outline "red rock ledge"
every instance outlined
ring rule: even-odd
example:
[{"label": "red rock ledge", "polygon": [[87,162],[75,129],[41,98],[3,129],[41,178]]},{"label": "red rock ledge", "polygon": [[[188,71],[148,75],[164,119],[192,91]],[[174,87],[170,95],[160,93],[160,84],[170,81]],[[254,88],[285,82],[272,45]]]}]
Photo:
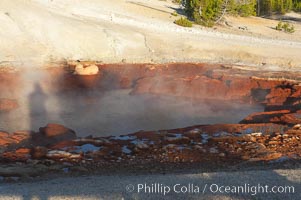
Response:
[{"label": "red rock ledge", "polygon": [[[178,129],[144,132],[139,132],[127,135],[106,137],[95,137],[77,138],[74,131],[59,124],[49,124],[45,127],[40,128],[38,132],[19,131],[12,134],[1,132],[0,137],[1,150],[0,159],[2,163],[19,163],[41,165],[41,163],[50,165],[61,164],[63,169],[67,168],[74,169],[96,170],[102,166],[107,166],[111,163],[121,163],[129,165],[135,165],[139,163],[201,163],[209,165],[230,166],[234,163],[238,164],[248,162],[264,162],[269,163],[300,159],[301,155],[301,147],[300,143],[301,133],[301,125],[297,124],[292,127],[285,125],[273,124],[270,123],[266,124],[238,124],[216,125],[202,125]],[[0,171],[0,176],[7,176],[12,175],[12,172]],[[18,175],[15,171],[13,174]]]}]

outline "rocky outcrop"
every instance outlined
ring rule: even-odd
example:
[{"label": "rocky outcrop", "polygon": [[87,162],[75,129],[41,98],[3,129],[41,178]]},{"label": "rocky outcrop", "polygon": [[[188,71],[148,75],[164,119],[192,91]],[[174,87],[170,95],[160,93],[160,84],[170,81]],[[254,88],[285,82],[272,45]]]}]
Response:
[{"label": "rocky outcrop", "polygon": [[33,134],[31,138],[31,143],[35,145],[33,146],[48,146],[53,145],[59,142],[72,140],[76,138],[76,135],[74,131],[61,125],[57,124],[47,124],[47,126],[45,127],[41,127],[39,130],[39,132]]},{"label": "rocky outcrop", "polygon": [[[185,162],[192,163],[223,163],[223,166],[235,161],[237,163],[248,161],[249,162],[277,162],[282,160],[299,159],[301,155],[301,148],[300,144],[301,132],[301,125],[298,124],[292,127],[285,125],[270,124],[243,124],[209,125],[203,125],[184,128],[151,132],[139,132],[127,135],[110,137],[98,137],[76,138],[72,136],[64,141],[57,141],[51,145],[45,146],[35,146],[8,148],[1,154],[1,160],[13,162],[19,161],[26,162],[31,159],[42,160],[51,160],[55,163],[74,163],[71,165],[83,165],[87,168],[104,163],[112,163],[124,162],[130,164],[134,164],[138,162],[171,163]],[[50,124],[40,129],[42,134],[49,138],[64,134],[75,134],[71,130],[60,125]],[[3,136],[8,137],[4,132]]]},{"label": "rocky outcrop", "polygon": [[49,124],[45,127],[40,127],[39,132],[29,131],[17,131],[11,134],[4,132],[0,132],[0,148],[3,152],[1,157],[6,160],[19,160],[23,161],[28,159],[32,156],[34,158],[42,158],[46,156],[47,152],[47,147],[57,144],[61,142],[71,141],[76,139],[76,135],[74,131],[63,126],[58,124]]},{"label": "rocky outcrop", "polygon": [[[116,82],[122,82],[126,78],[127,82],[133,82],[128,86],[133,85],[133,89],[132,94],[139,94],[143,93],[160,94],[205,99],[241,100],[247,102],[253,101],[259,103],[265,103],[271,105],[278,105],[283,103],[291,96],[296,96],[300,91],[300,87],[295,81],[278,78],[271,79],[267,77],[290,76],[290,74],[281,75],[281,72],[268,72],[264,73],[253,71],[245,71],[238,69],[215,65],[193,64],[167,64],[165,65],[148,65],[143,67],[140,65],[130,65],[120,66],[102,65],[102,68],[105,73],[114,75]],[[123,70],[115,71],[122,66]]]},{"label": "rocky outcrop", "polygon": [[290,111],[288,110],[281,110],[279,111],[261,112],[251,114],[240,122],[241,123],[245,124],[256,123],[274,123],[287,124],[291,125],[301,123],[301,119],[298,118],[296,114],[290,113]]}]

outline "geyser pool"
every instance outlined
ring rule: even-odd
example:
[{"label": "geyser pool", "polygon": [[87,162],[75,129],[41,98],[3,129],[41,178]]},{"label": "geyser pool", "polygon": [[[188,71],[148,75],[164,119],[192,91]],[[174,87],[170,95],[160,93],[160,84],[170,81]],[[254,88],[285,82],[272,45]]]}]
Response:
[{"label": "geyser pool", "polygon": [[138,95],[130,95],[130,89],[118,89],[107,91],[71,91],[58,95],[44,93],[41,88],[30,94],[28,98],[19,99],[20,105],[18,109],[8,112],[0,114],[0,123],[1,129],[12,132],[12,131],[28,129],[33,130],[37,130],[48,123],[60,123],[75,130],[79,136],[95,135],[99,136],[116,135],[124,134],[142,130],[156,130],[176,128],[200,124],[229,123],[236,123],[251,113],[263,110],[261,106],[252,105],[235,102],[197,100],[185,98],[163,95],[142,94]]},{"label": "geyser pool", "polygon": [[[237,123],[252,113],[264,111],[260,103],[264,101],[265,90],[260,90],[264,97],[253,97],[252,89],[257,88],[256,79],[251,81],[250,76],[263,74],[259,72],[243,71],[239,69],[229,69],[222,66],[199,64],[175,64],[164,65],[136,64],[117,64],[99,65],[100,73],[95,76],[77,76],[73,74],[72,67],[68,66],[37,69],[31,68],[13,74],[9,73],[0,73],[0,98],[8,98],[17,100],[19,107],[8,112],[0,112],[0,130],[11,132],[19,130],[32,130],[36,131],[48,123],[57,123],[62,124],[76,131],[77,135],[82,136],[92,135],[97,136],[119,135],[144,130],[155,130],[170,129],[203,124]],[[251,99],[259,99],[255,104]]]}]

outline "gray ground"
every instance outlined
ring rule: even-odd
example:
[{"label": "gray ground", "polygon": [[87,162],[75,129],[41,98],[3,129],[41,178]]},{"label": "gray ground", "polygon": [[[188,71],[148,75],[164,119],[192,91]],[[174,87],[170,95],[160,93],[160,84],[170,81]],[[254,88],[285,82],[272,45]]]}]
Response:
[{"label": "gray ground", "polygon": [[[0,184],[0,199],[22,199],[26,200],[31,199],[90,199],[164,199],[237,199],[287,199],[291,200],[296,199],[301,199],[300,191],[301,187],[301,169],[295,169],[293,170],[269,170],[229,172],[190,174],[148,175],[134,175],[90,176],[71,178],[60,178],[49,180],[45,180],[23,183]],[[263,193],[252,195],[255,191],[251,187],[259,184],[262,186],[268,185],[270,190],[274,186],[294,186],[294,194],[289,194],[288,189],[287,192],[275,194],[269,193]],[[220,186],[244,186],[245,183],[250,190],[249,194],[242,194],[240,195],[228,193],[215,193],[210,192],[210,185],[214,191],[215,187],[211,184],[216,184]],[[160,188],[162,192],[159,194],[155,194],[155,190],[153,186],[153,193],[149,193],[142,189],[138,194],[137,189],[138,184],[146,184],[150,186],[153,184],[162,184]],[[191,192],[181,193],[176,193],[173,187],[177,184],[183,186],[194,185],[195,193]],[[167,191],[169,186],[171,191],[163,196],[164,185]],[[125,189],[134,190],[130,193]],[[181,190],[177,185],[176,190]],[[199,188],[199,194],[197,191],[197,185]],[[206,186],[204,193],[202,192]],[[225,191],[222,187],[223,192]]]}]

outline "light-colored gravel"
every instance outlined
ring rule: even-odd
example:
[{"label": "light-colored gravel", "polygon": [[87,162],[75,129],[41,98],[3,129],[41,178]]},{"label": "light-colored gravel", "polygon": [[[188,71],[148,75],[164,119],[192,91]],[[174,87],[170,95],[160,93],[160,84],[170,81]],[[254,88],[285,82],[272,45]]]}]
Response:
[{"label": "light-colored gravel", "polygon": [[[126,175],[104,176],[93,176],[70,178],[63,178],[27,183],[0,184],[0,199],[5,199],[9,200],[18,199],[47,199],[51,200],[58,199],[111,199],[109,200],[118,199],[220,199],[224,200],[229,199],[269,199],[273,200],[280,199],[285,199],[294,200],[301,199],[300,191],[301,187],[301,169],[294,170],[279,170],[224,172],[212,173],[190,174],[147,175]],[[262,185],[268,185],[270,188],[274,186],[294,186],[295,194],[282,193],[280,194],[263,193],[251,195],[252,191],[251,186],[257,186],[258,184]],[[245,184],[249,184],[250,194],[230,194],[214,193],[210,192],[210,185],[215,184],[222,186],[241,186]],[[147,184],[149,187],[152,184],[162,184],[162,186],[169,186],[172,190],[164,196],[163,193],[155,194],[155,192],[151,193],[146,192],[142,189],[140,193],[137,193],[137,184]],[[173,191],[173,186],[177,184],[184,186],[191,184],[200,188],[200,193],[177,193]],[[134,186],[134,192],[127,192],[126,187],[131,188],[130,183]],[[207,183],[205,192],[203,195],[203,189]],[[176,190],[179,190],[178,185]],[[214,190],[214,185],[211,189]]]}]

